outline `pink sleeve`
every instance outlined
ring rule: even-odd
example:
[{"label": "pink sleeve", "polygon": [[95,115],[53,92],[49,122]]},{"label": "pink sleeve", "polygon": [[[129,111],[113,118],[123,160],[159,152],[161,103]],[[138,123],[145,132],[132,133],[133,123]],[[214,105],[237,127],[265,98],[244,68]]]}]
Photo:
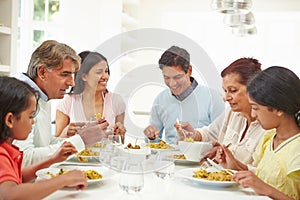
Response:
[{"label": "pink sleeve", "polygon": [[126,108],[126,105],[122,97],[118,94],[113,94],[112,96],[112,100],[113,108],[112,108],[116,114],[117,115],[119,115],[125,112]]},{"label": "pink sleeve", "polygon": [[57,103],[56,108],[58,110],[69,116],[70,116],[72,101],[72,95],[68,95],[68,94],[64,96],[64,98]]}]

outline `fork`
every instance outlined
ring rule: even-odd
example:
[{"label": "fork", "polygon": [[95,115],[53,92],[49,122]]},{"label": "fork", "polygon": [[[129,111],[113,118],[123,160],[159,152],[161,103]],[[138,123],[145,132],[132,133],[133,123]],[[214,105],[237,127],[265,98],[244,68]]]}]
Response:
[{"label": "fork", "polygon": [[225,171],[227,174],[231,175],[235,174],[231,171],[232,170],[226,169],[220,165],[215,163],[215,162],[208,158],[207,160],[210,166],[214,167],[216,169],[221,171]]},{"label": "fork", "polygon": [[184,139],[190,138],[191,137],[189,133],[189,132],[182,128],[181,124],[178,118],[176,118],[176,123],[180,125],[179,127],[179,131],[183,134]]},{"label": "fork", "polygon": [[[205,161],[201,164],[201,167],[204,169],[206,169],[210,167],[214,167],[216,169],[221,171],[225,171],[227,174],[232,175],[235,173],[231,171],[231,170],[223,168],[223,167],[218,164],[215,163],[214,162],[215,161],[210,160],[211,162]],[[213,162],[214,163],[215,164],[210,163]]]},{"label": "fork", "polygon": [[[213,165],[206,160],[209,158],[204,158],[200,160],[201,165],[199,165],[205,169],[207,169],[207,168],[212,166]],[[230,147],[232,144],[233,143],[228,143],[230,144],[226,145],[226,148]],[[216,159],[217,155],[216,155],[210,160],[213,161]]]},{"label": "fork", "polygon": [[186,137],[186,135],[184,131],[181,126],[181,124],[178,118],[176,118],[176,123],[179,124],[179,130],[184,136],[185,139]]}]

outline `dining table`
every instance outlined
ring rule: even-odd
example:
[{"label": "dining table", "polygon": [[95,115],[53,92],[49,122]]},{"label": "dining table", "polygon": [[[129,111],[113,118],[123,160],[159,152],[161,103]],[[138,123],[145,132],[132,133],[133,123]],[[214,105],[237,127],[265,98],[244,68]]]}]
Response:
[{"label": "dining table", "polygon": [[[120,176],[122,172],[111,169],[110,167],[100,162],[98,163],[91,163],[91,166],[105,168],[111,172],[106,179],[90,184],[84,190],[77,190],[74,188],[64,188],[56,191],[45,198],[46,200],[77,199],[83,199],[81,200],[90,199],[129,200],[147,200],[162,199],[166,200],[170,199],[174,200],[193,199],[204,199],[212,200],[210,199],[227,200],[265,200],[270,199],[269,197],[256,194],[251,188],[243,188],[236,184],[232,186],[216,186],[202,183],[182,176],[182,171],[191,170],[200,168],[199,162],[185,162],[174,160],[172,164],[167,166],[166,169],[171,169],[171,173],[166,176],[162,177],[154,171],[143,174],[144,178],[144,185],[139,192],[130,193],[123,191],[119,185]],[[75,164],[79,166],[80,164],[72,162],[65,162],[54,165],[57,167],[64,165],[70,165]],[[84,163],[84,165],[89,166],[89,163]],[[36,181],[40,181],[38,177]]]}]

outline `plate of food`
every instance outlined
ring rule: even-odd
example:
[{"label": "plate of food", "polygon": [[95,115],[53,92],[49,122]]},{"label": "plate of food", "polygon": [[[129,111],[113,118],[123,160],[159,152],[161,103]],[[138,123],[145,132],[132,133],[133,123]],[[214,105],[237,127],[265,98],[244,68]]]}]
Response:
[{"label": "plate of food", "polygon": [[97,148],[87,148],[82,151],[69,157],[66,161],[76,162],[80,162],[84,163],[89,162],[99,162],[100,150]]},{"label": "plate of food", "polygon": [[50,179],[57,176],[67,173],[70,171],[75,169],[83,171],[83,172],[87,179],[87,181],[89,184],[101,181],[104,181],[112,177],[113,174],[112,173],[110,170],[103,167],[82,166],[62,166],[60,167],[52,167],[39,170],[36,172],[36,176],[40,178],[41,179]]},{"label": "plate of food", "polygon": [[178,147],[176,145],[172,145],[165,142],[165,141],[162,140],[158,142],[150,142],[149,145],[151,149],[151,150],[158,151],[169,151],[178,150]]},{"label": "plate of food", "polygon": [[198,164],[199,162],[200,161],[189,160],[183,155],[185,154],[174,154],[173,156],[172,154],[172,158],[174,159],[175,164]]},{"label": "plate of food", "polygon": [[177,172],[177,175],[184,178],[194,182],[194,183],[198,183],[204,185],[218,187],[232,187],[237,185],[236,181],[232,181],[232,175],[229,174],[225,171],[215,170],[217,169],[211,168],[204,169],[202,168],[190,168],[186,169],[183,169]]}]

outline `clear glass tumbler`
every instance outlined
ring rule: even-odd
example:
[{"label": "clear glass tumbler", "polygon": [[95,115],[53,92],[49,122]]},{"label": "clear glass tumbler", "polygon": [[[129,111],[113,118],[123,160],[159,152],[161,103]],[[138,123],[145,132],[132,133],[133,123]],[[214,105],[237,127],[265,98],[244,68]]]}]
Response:
[{"label": "clear glass tumbler", "polygon": [[142,163],[135,160],[126,160],[123,164],[122,170],[121,171],[119,175],[119,185],[122,190],[127,192],[128,193],[135,193],[141,191],[144,186],[144,179],[143,168]]}]

